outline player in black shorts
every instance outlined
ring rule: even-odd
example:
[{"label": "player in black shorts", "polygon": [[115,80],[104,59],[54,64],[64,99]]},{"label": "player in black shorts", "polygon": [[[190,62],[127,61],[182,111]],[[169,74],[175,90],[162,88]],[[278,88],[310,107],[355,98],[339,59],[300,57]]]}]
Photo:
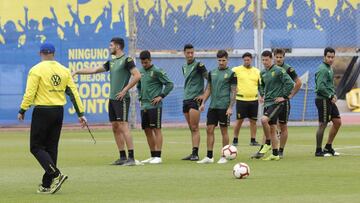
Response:
[{"label": "player in black shorts", "polygon": [[[141,76],[132,58],[125,55],[124,50],[125,43],[123,39],[115,37],[111,40],[109,48],[110,52],[114,57],[103,65],[99,67],[82,69],[75,72],[72,74],[93,74],[108,71],[110,72],[110,87],[109,110],[109,119],[112,125],[112,129],[119,153],[120,157],[111,164],[116,165],[126,165],[130,166],[135,165],[134,150],[133,141],[128,124],[128,116],[130,100],[130,95],[128,91],[140,80]],[[128,157],[127,159],[125,148],[125,143],[128,150]],[[130,76],[133,79],[130,81]]]},{"label": "player in black shorts", "polygon": [[195,60],[194,55],[194,47],[190,44],[186,44],[184,47],[184,52],[186,63],[182,67],[182,72],[185,80],[184,85],[184,89],[183,112],[191,132],[192,148],[192,153],[181,160],[186,160],[195,161],[199,160],[198,153],[200,141],[199,123],[200,119],[200,114],[199,107],[203,99],[204,87],[204,81],[207,77],[207,72],[206,67],[202,63]]},{"label": "player in black shorts", "polygon": [[[236,88],[237,80],[233,71],[227,66],[228,62],[228,53],[224,50],[219,50],[217,54],[218,67],[213,70],[209,72],[208,80],[208,84],[206,90],[204,94],[204,100],[199,110],[203,111],[204,109],[206,100],[211,96],[211,100],[207,115],[207,156],[197,163],[201,164],[212,163],[214,162],[213,153],[213,149],[215,137],[214,132],[215,128],[219,123],[222,137],[222,147],[229,144],[228,128],[230,121],[230,117],[232,113],[232,108],[235,103],[236,99]],[[225,157],[221,157],[217,163],[222,164],[226,163],[227,159]]]},{"label": "player in black shorts", "polygon": [[151,55],[149,51],[145,50],[140,53],[140,57],[141,63],[143,67],[139,70],[142,76],[140,81],[137,86],[141,109],[141,113],[142,127],[145,133],[150,150],[150,158],[142,161],[142,163],[158,164],[162,163],[161,154],[163,139],[161,128],[162,104],[162,99],[167,96],[174,87],[173,82],[171,82],[167,75],[163,70],[152,64]]},{"label": "player in black shorts", "polygon": [[[288,74],[282,68],[277,66],[273,64],[272,57],[272,53],[269,51],[264,51],[262,54],[262,61],[265,68],[260,74],[261,78],[260,87],[261,100],[264,100],[264,114],[261,120],[266,140],[265,144],[261,146],[260,150],[255,154],[254,158],[260,158],[272,148],[272,154],[262,160],[280,160],[278,149],[278,142],[275,131],[278,117],[284,106],[284,103],[288,98],[294,86],[294,83]],[[271,148],[270,145],[270,140],[271,142]]]},{"label": "player in black shorts", "polygon": [[275,60],[276,65],[284,69],[286,72],[291,78],[295,84],[294,87],[289,96],[289,99],[284,102],[284,106],[283,111],[280,112],[279,117],[280,141],[279,154],[280,158],[283,158],[284,149],[287,141],[288,135],[288,130],[287,123],[289,118],[290,112],[290,99],[292,99],[296,94],[299,90],[302,84],[302,83],[295,70],[293,67],[286,63],[284,63],[285,57],[285,50],[281,49],[274,49],[273,53]]},{"label": "player in black shorts", "polygon": [[[323,63],[319,66],[317,71],[315,74],[315,81],[316,85],[315,89],[316,95],[315,103],[318,110],[319,125],[317,130],[316,137],[316,149],[315,156],[319,157],[326,156],[339,156],[340,154],[333,149],[332,144],[336,136],[341,125],[341,120],[339,112],[336,103],[337,99],[334,86],[333,79],[334,73],[331,67],[334,61],[335,57],[335,49],[328,47],[324,51],[324,59]],[[322,150],[322,142],[325,130],[329,121],[332,121],[333,124],[329,132],[329,135],[327,143],[325,146],[324,150]]]},{"label": "player in black shorts", "polygon": [[248,118],[250,123],[250,136],[251,134],[250,142],[250,146],[259,146],[259,144],[256,140],[256,134],[257,128],[256,124],[258,112],[258,92],[259,88],[260,72],[257,68],[252,66],[252,57],[251,53],[247,52],[242,55],[243,65],[236,67],[232,68],[232,70],[235,74],[237,79],[237,83],[236,108],[237,111],[236,116],[237,119],[234,126],[234,132],[233,145],[236,146],[238,145],[238,138],[240,133],[240,129],[242,125],[245,118]]}]

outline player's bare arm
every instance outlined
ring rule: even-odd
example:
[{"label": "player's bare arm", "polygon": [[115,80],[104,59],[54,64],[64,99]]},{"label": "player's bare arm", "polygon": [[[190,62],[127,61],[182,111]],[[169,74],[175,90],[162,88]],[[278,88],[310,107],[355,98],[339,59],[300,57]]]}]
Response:
[{"label": "player's bare arm", "polygon": [[231,87],[230,98],[230,103],[226,113],[226,115],[231,116],[232,114],[232,109],[234,105],[236,102],[237,87],[236,85],[232,85]]},{"label": "player's bare arm", "polygon": [[205,107],[205,104],[207,100],[210,96],[211,92],[211,89],[210,84],[207,84],[205,91],[203,95],[203,99],[200,107],[199,108],[199,109],[201,112],[204,111]]},{"label": "player's bare arm", "polygon": [[301,79],[297,77],[295,81],[295,84],[293,89],[290,95],[289,94],[289,99],[293,98],[297,93],[300,89],[302,84],[301,80],[299,80]]},{"label": "player's bare arm", "polygon": [[[201,95],[200,95],[194,98],[194,100],[196,100],[198,102],[202,102],[204,99],[204,94],[203,94]],[[202,73],[202,77],[207,80],[208,80],[208,72],[206,71]]]},{"label": "player's bare arm", "polygon": [[75,76],[77,74],[94,74],[104,72],[106,71],[104,67],[100,66],[101,67],[91,68],[86,68],[72,72],[72,76]]}]

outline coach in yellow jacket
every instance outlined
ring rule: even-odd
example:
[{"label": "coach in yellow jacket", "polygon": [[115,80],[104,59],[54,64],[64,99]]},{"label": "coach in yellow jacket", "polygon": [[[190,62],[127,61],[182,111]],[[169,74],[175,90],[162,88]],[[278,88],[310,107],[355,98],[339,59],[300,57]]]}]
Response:
[{"label": "coach in yellow jacket", "polygon": [[39,187],[37,193],[52,194],[59,190],[62,184],[68,177],[61,173],[57,166],[58,145],[63,119],[63,107],[66,102],[65,93],[70,96],[72,102],[78,115],[80,123],[84,126],[86,123],[86,119],[84,116],[84,110],[81,101],[69,70],[54,60],[55,48],[52,44],[44,43],[40,49],[41,62],[31,68],[27,80],[26,91],[23,98],[18,116],[18,120],[24,120],[25,111],[33,104],[35,107],[32,116],[30,135],[30,150],[45,171],[42,179],[42,183]]}]

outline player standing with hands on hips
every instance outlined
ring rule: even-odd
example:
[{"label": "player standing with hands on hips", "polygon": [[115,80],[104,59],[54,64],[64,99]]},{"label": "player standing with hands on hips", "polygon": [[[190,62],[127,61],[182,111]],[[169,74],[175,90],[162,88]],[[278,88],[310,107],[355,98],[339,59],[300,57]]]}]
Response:
[{"label": "player standing with hands on hips", "polygon": [[284,62],[285,58],[285,50],[281,49],[274,49],[273,53],[275,60],[276,65],[284,69],[286,72],[291,78],[295,84],[293,89],[290,94],[288,99],[285,101],[283,109],[281,113],[280,111],[279,118],[280,138],[280,142],[279,153],[280,158],[283,158],[284,153],[284,149],[288,138],[288,128],[287,123],[289,118],[290,112],[290,99],[292,99],[296,94],[299,90],[302,84],[302,83],[296,72],[294,68],[288,64]]},{"label": "player standing with hands on hips", "polygon": [[31,123],[30,136],[30,150],[45,171],[42,179],[42,183],[36,192],[44,194],[52,194],[58,191],[68,176],[61,173],[57,166],[58,145],[63,121],[63,107],[66,103],[65,93],[69,96],[74,106],[80,122],[84,128],[87,121],[84,115],[84,110],[76,86],[73,81],[70,71],[59,63],[54,60],[55,48],[51,43],[43,43],[40,49],[41,62],[30,69],[28,76],[25,94],[17,117],[20,121],[24,120],[26,110],[30,108],[31,104],[35,106],[33,111]]}]

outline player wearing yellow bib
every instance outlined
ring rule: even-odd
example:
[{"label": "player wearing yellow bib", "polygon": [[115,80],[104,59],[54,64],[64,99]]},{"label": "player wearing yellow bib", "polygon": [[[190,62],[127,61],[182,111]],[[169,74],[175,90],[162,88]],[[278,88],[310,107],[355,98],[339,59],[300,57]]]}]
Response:
[{"label": "player wearing yellow bib", "polygon": [[250,122],[250,132],[251,136],[250,145],[253,146],[259,146],[259,144],[256,140],[256,125],[258,110],[258,94],[260,75],[260,71],[255,67],[251,66],[252,62],[252,57],[251,53],[247,52],[242,55],[243,61],[243,65],[233,68],[232,70],[235,74],[237,78],[237,89],[236,102],[237,120],[234,127],[234,132],[233,145],[236,146],[238,145],[238,138],[241,126],[245,118],[248,118]]}]

